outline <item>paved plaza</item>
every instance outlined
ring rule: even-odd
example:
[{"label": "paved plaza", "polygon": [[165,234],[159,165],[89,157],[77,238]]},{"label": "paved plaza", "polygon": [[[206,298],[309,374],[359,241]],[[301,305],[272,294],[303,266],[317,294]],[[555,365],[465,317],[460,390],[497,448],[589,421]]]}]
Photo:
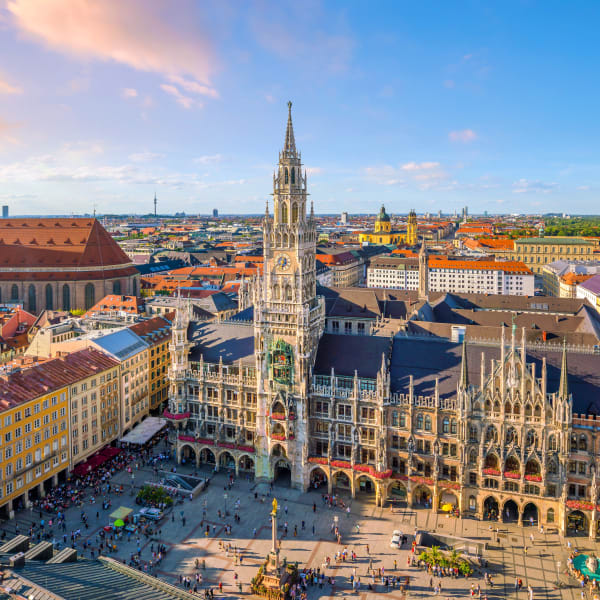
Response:
[{"label": "paved plaza", "polygon": [[[350,513],[338,508],[329,508],[323,504],[321,491],[300,492],[276,484],[272,490],[279,503],[279,534],[281,541],[281,557],[290,562],[298,561],[301,567],[322,568],[328,556],[332,565],[325,569],[326,576],[334,578],[335,584],[309,587],[309,598],[358,596],[365,600],[385,595],[391,599],[435,597],[430,585],[432,578],[424,571],[406,566],[415,528],[488,541],[488,570],[493,577],[494,588],[485,585],[482,570],[469,579],[443,577],[440,598],[471,598],[471,584],[480,585],[483,598],[527,598],[526,586],[531,585],[535,599],[581,598],[581,590],[569,582],[571,587],[555,590],[558,560],[564,573],[567,555],[566,541],[553,532],[541,534],[534,528],[500,524],[498,538],[488,522],[456,518],[422,509],[396,509],[376,507],[372,496],[362,495],[353,501],[342,495],[351,508]],[[271,548],[271,529],[269,513],[271,509],[270,485],[258,485],[242,476],[236,480],[231,490],[224,489],[229,480],[227,472],[214,473],[200,471],[201,475],[212,474],[211,485],[192,502],[188,499],[169,510],[160,525],[160,541],[168,547],[167,555],[154,571],[154,575],[178,585],[180,575],[202,574],[201,590],[211,586],[217,597],[239,598],[238,582],[242,583],[242,597],[250,596],[249,583]],[[76,529],[83,530],[76,546],[81,554],[84,539],[97,551],[96,534],[109,522],[108,514],[119,506],[135,507],[131,476],[124,471],[113,477],[113,483],[122,483],[126,491],[120,496],[112,496],[112,508],[103,511],[100,502],[86,503],[83,509],[89,518],[89,529],[84,528],[80,518],[81,508],[67,509],[67,534]],[[141,537],[138,543],[135,535],[129,541],[117,541],[117,552],[110,555],[128,561],[140,545],[142,561],[149,561],[158,542]],[[385,590],[378,577],[373,590],[367,589],[373,578],[367,573],[370,559],[374,569],[384,568],[384,575],[410,577],[410,588],[405,595],[398,589]],[[13,534],[18,520],[20,533],[27,533],[31,524],[39,524],[39,512],[26,510],[2,525],[8,534]],[[391,533],[396,528],[408,535],[408,544],[400,550],[390,548]],[[136,488],[155,477],[151,466],[134,470]],[[585,538],[570,538],[574,548],[598,551],[598,544]],[[357,554],[357,561],[335,562],[335,553],[344,549]],[[352,592],[349,581],[355,569],[362,582],[359,594]],[[331,529],[336,518],[343,542],[338,546]],[[524,587],[517,595],[514,591],[515,576],[522,579]],[[241,522],[234,521],[235,503],[238,499]],[[178,472],[192,473],[192,466],[178,467]],[[225,525],[231,525],[231,535],[226,535]],[[91,556],[89,547],[82,553],[86,558]],[[62,541],[62,532],[55,531],[55,537]],[[204,531],[208,523],[210,529],[207,537]],[[243,557],[240,565],[235,551]],[[202,524],[204,509],[208,515]],[[289,532],[284,536],[285,522]],[[534,532],[533,546],[529,537]],[[229,516],[223,515],[226,505]]]}]

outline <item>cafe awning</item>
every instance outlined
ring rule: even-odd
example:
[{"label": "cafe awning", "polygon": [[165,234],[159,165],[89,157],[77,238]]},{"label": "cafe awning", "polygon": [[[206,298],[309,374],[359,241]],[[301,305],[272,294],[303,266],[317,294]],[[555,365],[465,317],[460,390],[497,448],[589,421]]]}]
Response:
[{"label": "cafe awning", "polygon": [[133,428],[131,432],[130,432],[119,441],[130,444],[143,445],[157,433],[167,424],[167,420],[159,417],[152,417],[150,416]]},{"label": "cafe awning", "polygon": [[123,520],[130,515],[133,511],[133,509],[126,507],[120,507],[112,512],[109,516],[110,519],[114,521],[119,519]]}]

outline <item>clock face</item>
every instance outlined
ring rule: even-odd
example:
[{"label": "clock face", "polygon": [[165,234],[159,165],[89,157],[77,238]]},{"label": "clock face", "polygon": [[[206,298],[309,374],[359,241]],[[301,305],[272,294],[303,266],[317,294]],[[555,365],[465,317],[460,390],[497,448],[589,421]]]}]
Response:
[{"label": "clock face", "polygon": [[284,255],[281,255],[277,258],[276,263],[277,267],[281,268],[279,269],[284,269],[288,267],[289,263],[289,261],[288,257]]}]

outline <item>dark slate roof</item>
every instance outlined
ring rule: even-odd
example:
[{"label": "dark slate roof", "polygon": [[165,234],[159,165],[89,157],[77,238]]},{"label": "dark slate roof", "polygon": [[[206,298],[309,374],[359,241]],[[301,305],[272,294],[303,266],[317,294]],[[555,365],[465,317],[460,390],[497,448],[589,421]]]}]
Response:
[{"label": "dark slate roof", "polygon": [[221,292],[217,292],[204,298],[194,300],[194,304],[198,305],[205,310],[214,313],[229,310],[234,310],[237,308],[237,304],[228,294]]},{"label": "dark slate roof", "polygon": [[199,362],[201,355],[206,362],[218,363],[221,357],[224,364],[232,364],[240,360],[246,364],[254,364],[254,332],[252,324],[239,323],[195,322],[190,324],[190,331],[187,338],[195,345],[190,354],[190,360]]},{"label": "dark slate roof", "polygon": [[391,344],[390,338],[379,336],[361,336],[324,334],[319,343],[314,370],[315,374],[329,375],[333,366],[337,375],[353,376],[356,369],[359,377],[371,379],[375,379],[382,363],[382,354],[389,355]]},{"label": "dark slate roof", "polygon": [[229,318],[228,320],[232,321],[245,322],[253,322],[254,316],[254,306],[249,306],[249,307],[237,313]]},{"label": "dark slate roof", "polygon": [[[414,375],[415,395],[433,395],[435,388],[435,378],[439,377],[439,392],[441,397],[448,398],[455,395],[460,374],[462,348],[461,344],[444,341],[417,339],[397,336],[393,344],[390,373],[392,392],[408,393],[409,375]],[[570,392],[573,396],[573,412],[583,414],[600,414],[600,355],[571,353],[567,357],[569,376],[568,380]],[[480,380],[481,352],[485,354],[485,372],[489,375],[492,359],[500,360],[500,348],[496,346],[484,346],[473,343],[467,345],[467,358],[469,378],[470,383],[479,386]],[[541,377],[542,357],[546,356],[548,377],[547,390],[550,394],[558,390],[560,378],[561,351],[527,351],[527,362],[536,364],[536,377]]]},{"label": "dark slate roof", "polygon": [[167,260],[146,264],[136,265],[136,268],[141,275],[150,275],[158,273],[162,273],[174,269],[180,268],[185,266],[184,261],[180,260]]},{"label": "dark slate roof", "polygon": [[165,600],[176,597],[163,590],[156,588],[107,567],[99,561],[91,560],[80,560],[74,563],[52,564],[47,564],[43,562],[27,561],[23,568],[18,569],[17,573],[23,577],[61,597],[76,600]]},{"label": "dark slate roof", "polygon": [[594,294],[600,294],[600,275],[594,275],[589,279],[579,284],[583,288],[588,290]]}]

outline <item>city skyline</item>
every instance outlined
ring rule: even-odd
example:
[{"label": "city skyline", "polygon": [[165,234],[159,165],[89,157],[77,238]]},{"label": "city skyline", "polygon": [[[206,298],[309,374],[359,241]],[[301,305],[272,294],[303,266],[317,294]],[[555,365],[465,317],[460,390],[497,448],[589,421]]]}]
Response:
[{"label": "city skyline", "polygon": [[11,214],[151,213],[156,190],[159,213],[185,213],[259,214],[271,191],[269,183],[275,162],[272,149],[282,147],[287,99],[293,100],[294,119],[303,135],[297,139],[306,155],[309,186],[317,214],[375,213],[383,202],[392,214],[406,214],[413,205],[421,212],[452,214],[468,204],[471,213],[594,213],[599,190],[597,155],[598,124],[592,113],[599,86],[593,72],[600,53],[592,41],[600,7],[590,2],[573,6],[514,3],[494,7],[479,3],[465,3],[458,9],[436,2],[416,7],[382,2],[376,14],[357,3],[265,4],[252,5],[179,3],[175,14],[166,2],[93,3],[52,0],[41,6],[29,0],[9,0],[0,9],[0,141],[0,203],[10,205]]}]

